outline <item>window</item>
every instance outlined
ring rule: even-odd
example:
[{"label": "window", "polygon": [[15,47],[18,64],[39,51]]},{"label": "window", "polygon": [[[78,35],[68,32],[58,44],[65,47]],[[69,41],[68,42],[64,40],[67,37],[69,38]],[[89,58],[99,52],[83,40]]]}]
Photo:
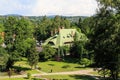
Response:
[{"label": "window", "polygon": [[56,45],[54,43],[50,41],[50,42],[47,43],[50,45]]}]

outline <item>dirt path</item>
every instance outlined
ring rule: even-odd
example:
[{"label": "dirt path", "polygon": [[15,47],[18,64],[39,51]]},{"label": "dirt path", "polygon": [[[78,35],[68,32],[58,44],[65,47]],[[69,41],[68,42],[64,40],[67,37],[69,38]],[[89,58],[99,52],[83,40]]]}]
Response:
[{"label": "dirt path", "polygon": [[[94,77],[94,75],[90,73],[93,72],[93,69],[89,69],[85,70],[87,69],[83,70],[75,71],[61,72],[49,73],[44,73],[46,72],[38,71],[41,73],[36,74],[32,74],[32,76],[36,76],[49,75],[88,75],[93,77],[97,79],[98,78]],[[27,74],[23,74],[25,75],[21,75],[11,76],[11,78],[18,78],[23,77],[27,77]],[[1,77],[0,75],[0,79],[4,78],[8,78],[10,77],[6,76]]]},{"label": "dirt path", "polygon": [[89,75],[91,74],[89,73],[94,71],[91,69],[87,70],[85,70],[73,71],[61,72],[48,73],[37,74],[33,74],[33,76],[42,75],[74,75],[72,74],[78,75],[76,74],[85,75]]}]

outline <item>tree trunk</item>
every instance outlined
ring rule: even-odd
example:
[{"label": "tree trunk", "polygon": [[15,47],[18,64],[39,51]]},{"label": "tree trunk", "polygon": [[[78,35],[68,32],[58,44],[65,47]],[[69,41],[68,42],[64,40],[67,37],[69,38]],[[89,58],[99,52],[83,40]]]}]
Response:
[{"label": "tree trunk", "polygon": [[103,69],[103,75],[104,79],[106,78],[105,74],[106,75],[105,73],[105,69]]},{"label": "tree trunk", "polygon": [[117,72],[116,70],[115,75],[116,80],[118,80],[118,70]]},{"label": "tree trunk", "polygon": [[113,80],[117,80],[116,77],[116,73],[115,72],[111,70],[111,76]]}]

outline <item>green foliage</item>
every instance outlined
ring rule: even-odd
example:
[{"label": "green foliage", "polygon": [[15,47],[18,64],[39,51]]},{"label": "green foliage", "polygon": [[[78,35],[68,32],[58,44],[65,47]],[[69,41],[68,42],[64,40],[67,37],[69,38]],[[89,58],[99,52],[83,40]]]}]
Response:
[{"label": "green foliage", "polygon": [[6,68],[6,66],[8,59],[9,55],[7,53],[4,48],[0,47],[0,71]]},{"label": "green foliage", "polygon": [[27,73],[27,78],[30,79],[31,79],[31,73]]},{"label": "green foliage", "polygon": [[45,16],[44,16],[41,21],[37,22],[36,21],[35,34],[34,32],[35,37],[38,41],[47,39],[50,35],[51,37],[50,33],[51,35],[50,30],[51,32],[51,28],[50,28],[52,24],[51,20],[49,19]]},{"label": "green foliage", "polygon": [[80,29],[81,29],[82,33],[84,33],[87,37],[89,40],[91,38],[91,34],[92,36],[94,32],[94,26],[93,28],[94,24],[94,18],[93,17],[90,17],[86,18],[82,21]]},{"label": "green foliage", "polygon": [[52,59],[56,52],[56,49],[53,48],[48,45],[44,46],[43,47],[43,51],[39,53],[40,59],[41,60],[45,61],[44,60]]},{"label": "green foliage", "polygon": [[36,66],[38,62],[39,57],[37,51],[36,53],[34,48],[28,51],[29,55],[28,56],[28,62],[31,67],[32,69],[34,65],[36,68]]},{"label": "green foliage", "polygon": [[69,54],[70,47],[68,46],[62,46],[58,48],[57,51],[57,57],[60,58],[60,57],[64,58],[67,54],[68,52]]},{"label": "green foliage", "polygon": [[17,44],[16,45],[17,48],[21,51],[22,55],[23,56],[27,57],[29,53],[27,51],[31,48],[36,46],[35,40],[34,40],[30,38],[27,38]]},{"label": "green foliage", "polygon": [[[119,41],[117,40],[120,40],[120,38],[118,38],[120,30],[120,15],[118,14],[120,9],[118,11],[117,8],[118,6],[119,8],[119,4],[117,7],[116,3],[116,2],[119,3],[119,1],[117,0],[118,1],[108,0],[97,0],[99,1],[101,6],[95,17],[95,30],[92,42],[93,42],[94,49],[95,55],[94,53],[95,57],[95,61],[97,66],[102,68],[102,70],[110,70],[110,73],[113,79],[113,80],[117,80],[118,79],[118,75],[120,72],[119,73],[120,66],[117,64],[120,64],[119,55],[120,55],[119,51],[120,51]],[[114,12],[113,7],[112,5],[111,7],[112,4],[115,5],[114,9],[116,9]]]},{"label": "green foliage", "polygon": [[53,35],[57,33],[58,32],[58,28],[65,27],[66,28],[70,28],[70,21],[69,21],[65,18],[58,16],[56,16],[52,19],[50,19],[45,16],[41,19],[41,21],[36,22],[35,26],[36,24],[35,30],[35,34],[34,32],[35,38],[39,41],[44,40]]},{"label": "green foliage", "polygon": [[[92,60],[93,60],[94,57],[92,56],[94,55],[93,52],[93,48],[91,46],[91,42],[92,36],[94,33],[94,28],[95,30],[94,24],[95,26],[94,22],[95,24],[94,17],[88,17],[84,19],[80,18],[79,17],[79,21],[75,24],[79,29],[76,30],[82,33],[84,34],[81,36],[80,35],[76,33],[75,36],[74,40],[77,41],[80,39],[78,38],[79,36],[81,40],[82,39],[79,44],[83,44],[81,45],[83,48],[83,55],[82,53],[83,57],[84,57],[88,58]],[[73,50],[76,49],[75,47]],[[80,31],[79,30],[80,28]]]},{"label": "green foliage", "polygon": [[1,37],[3,37],[1,33],[5,31],[4,30],[3,24],[0,23],[0,44],[4,43],[3,42],[3,38]]},{"label": "green foliage", "polygon": [[0,32],[3,32],[4,30],[3,24],[0,23]]},{"label": "green foliage", "polygon": [[83,52],[84,54],[86,50],[85,49],[85,44],[87,41],[87,37],[83,34],[79,35],[81,34],[76,33],[74,37],[74,42],[72,47],[71,48],[70,52],[71,52],[73,56],[78,57],[80,59],[82,59]]},{"label": "green foliage", "polygon": [[[100,6],[105,7],[109,9],[115,10],[115,11],[119,13],[120,11],[120,7],[119,3],[120,5],[120,0],[96,0],[98,1]],[[111,7],[111,8],[110,9],[110,7]]]},{"label": "green foliage", "polygon": [[[5,49],[2,48],[1,51],[3,50],[5,51],[5,54],[1,53],[2,56],[0,56],[2,60],[7,54],[7,57],[3,60],[1,61],[2,65],[4,61],[5,63],[4,65],[7,66],[8,69],[13,66],[15,62],[21,60],[21,57],[26,57],[28,58],[28,62],[31,67],[37,65],[38,59],[40,55],[40,57],[41,60],[47,60],[53,58],[56,52],[56,49],[54,49],[49,46],[47,46],[43,47],[43,52],[41,52],[38,57],[38,53],[36,51],[36,45],[35,41],[38,40],[38,41],[43,40],[44,40],[52,35],[56,34],[58,32],[58,28],[65,27],[63,28],[68,28],[72,27],[70,22],[67,17],[56,16],[52,18],[49,18],[45,16],[41,18],[42,17],[38,17],[35,21],[33,20],[29,17],[20,17],[10,16],[6,17],[0,17],[0,32],[5,32],[5,35],[3,40],[0,35],[0,46],[3,43],[5,43],[6,46]],[[60,48],[61,53],[63,56],[67,53],[69,53],[69,48],[65,46]],[[82,30],[76,27],[78,26],[75,26],[80,33],[81,31]],[[78,52],[79,54],[80,52],[81,51],[77,50]],[[80,37],[81,37],[79,34],[77,35]],[[78,49],[82,49],[80,48],[76,48]],[[85,36],[81,36],[83,37],[85,37]],[[80,47],[81,45],[80,46],[78,45]],[[83,48],[83,45],[82,46]]]},{"label": "green foliage", "polygon": [[9,55],[9,58],[7,64],[7,68],[8,68],[12,67],[15,62],[21,59],[20,58],[22,55],[23,57],[26,52],[27,52],[28,46],[29,45],[23,45],[26,44],[27,41],[24,40],[28,40],[29,42],[29,38],[32,39],[33,37],[33,27],[31,23],[28,19],[22,17],[18,19],[19,18],[15,17],[9,16],[11,17],[7,17],[4,22],[4,25],[2,25],[6,28],[4,29],[5,35],[5,39],[4,41],[6,45],[6,49]]},{"label": "green foliage", "polygon": [[88,66],[92,63],[91,62],[89,59],[85,58],[83,58],[82,60],[81,58],[80,64],[83,65],[84,65],[84,67]]},{"label": "green foliage", "polygon": [[77,32],[75,33],[74,40],[73,44],[70,50],[72,56],[77,58],[82,59],[82,55],[85,53],[86,53],[85,45],[88,40],[87,36],[80,31],[82,30],[78,28],[79,33]]},{"label": "green foliage", "polygon": [[27,42],[29,42],[28,45],[30,45],[27,50],[27,54],[28,62],[32,69],[34,65],[35,66],[35,68],[38,62],[39,56],[38,55],[38,51],[37,53],[36,49],[35,45],[36,46],[35,44],[35,40],[32,39]]},{"label": "green foliage", "polygon": [[62,47],[62,52],[63,54],[61,55],[66,56],[67,54],[68,52],[69,54],[70,48],[69,46],[62,46],[61,49]]},{"label": "green foliage", "polygon": [[71,54],[71,56],[81,59],[82,59],[83,50],[84,48],[83,47],[83,43],[78,41],[74,42],[74,43],[70,50]]},{"label": "green foliage", "polygon": [[53,27],[59,29],[57,28],[61,27],[61,17],[59,16],[55,16],[54,20],[53,18],[54,22],[53,20],[53,26],[52,24]]}]

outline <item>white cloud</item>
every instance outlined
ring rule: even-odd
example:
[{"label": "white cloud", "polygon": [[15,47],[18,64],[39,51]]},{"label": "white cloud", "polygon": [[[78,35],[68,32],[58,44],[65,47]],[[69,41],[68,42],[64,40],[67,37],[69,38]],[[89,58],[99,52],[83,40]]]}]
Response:
[{"label": "white cloud", "polygon": [[97,7],[97,2],[96,4],[95,0],[37,0],[37,2],[36,7],[35,5],[32,9],[32,14],[37,15],[49,15],[53,14],[54,16],[54,14],[59,15],[74,15],[72,16],[78,15],[89,16],[95,14],[95,11]]},{"label": "white cloud", "polygon": [[31,9],[32,5],[28,5],[22,4],[22,1],[18,0],[1,0],[0,3],[0,15],[13,14],[22,14],[23,15],[29,13]]},{"label": "white cloud", "polygon": [[34,16],[33,15],[37,16],[44,15],[65,15],[70,16],[68,15],[77,16],[75,15],[80,16],[90,16],[96,13],[95,12],[95,11],[97,7],[97,4],[95,0],[1,0],[0,5],[0,14],[19,14],[26,15],[30,15]]}]

